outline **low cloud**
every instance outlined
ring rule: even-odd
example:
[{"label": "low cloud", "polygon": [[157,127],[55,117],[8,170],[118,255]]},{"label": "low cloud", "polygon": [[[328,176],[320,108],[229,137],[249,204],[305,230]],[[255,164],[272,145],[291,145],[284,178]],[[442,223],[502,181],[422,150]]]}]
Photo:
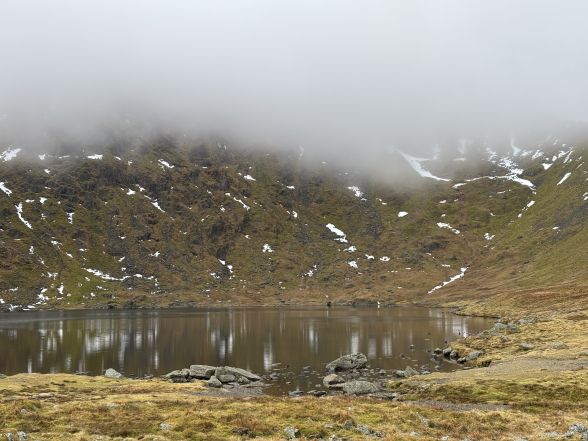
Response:
[{"label": "low cloud", "polygon": [[354,160],[378,155],[394,147],[415,153],[427,151],[435,144],[455,148],[458,138],[504,140],[515,134],[548,134],[549,127],[588,119],[588,81],[588,35],[584,30],[588,4],[579,0],[564,2],[535,0],[505,1],[336,1],[206,0],[191,2],[176,0],[107,0],[35,2],[24,0],[3,3],[0,18],[0,136],[2,143],[14,143],[30,148],[45,148],[50,141],[66,136],[90,142],[106,130],[169,130],[194,136],[215,134],[247,143],[289,148],[305,147],[305,151]]}]

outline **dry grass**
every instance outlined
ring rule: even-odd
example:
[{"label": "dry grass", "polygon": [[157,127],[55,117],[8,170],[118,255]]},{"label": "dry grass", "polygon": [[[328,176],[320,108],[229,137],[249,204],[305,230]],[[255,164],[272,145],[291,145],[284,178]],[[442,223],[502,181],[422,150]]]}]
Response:
[{"label": "dry grass", "polygon": [[[407,398],[418,399],[414,402],[387,402],[368,399],[339,397],[293,399],[269,397],[238,399],[204,397],[196,394],[202,387],[199,383],[174,384],[158,380],[115,380],[67,375],[18,375],[1,380],[2,394],[0,402],[0,432],[28,431],[31,440],[107,440],[111,439],[176,440],[235,440],[252,438],[270,440],[284,439],[283,430],[287,425],[299,428],[302,439],[327,438],[334,435],[348,439],[371,439],[356,430],[354,424],[364,424],[391,440],[415,439],[432,440],[447,436],[451,439],[512,439],[517,436],[537,437],[548,431],[564,431],[570,423],[586,420],[586,409],[575,394],[566,394],[565,391],[576,390],[585,397],[587,392],[579,386],[586,383],[586,373],[565,376],[559,383],[560,389],[543,389],[520,384],[515,387],[508,382],[476,383],[466,379],[422,388],[416,383],[401,383]],[[517,408],[489,410],[474,405],[465,410],[446,405],[430,405],[422,398],[461,402],[478,403],[499,401],[498,393],[509,393],[520,404]],[[560,397],[558,403],[566,406],[565,415],[553,406],[528,406],[524,403],[539,397],[547,403],[548,392]],[[171,424],[171,430],[161,430],[160,423]]]}]

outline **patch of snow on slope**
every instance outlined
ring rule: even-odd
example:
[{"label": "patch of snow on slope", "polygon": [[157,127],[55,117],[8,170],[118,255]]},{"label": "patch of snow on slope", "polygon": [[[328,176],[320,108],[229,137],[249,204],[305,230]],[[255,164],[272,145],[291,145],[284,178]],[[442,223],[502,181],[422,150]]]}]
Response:
[{"label": "patch of snow on slope", "polygon": [[446,223],[438,222],[437,225],[440,228],[448,229],[452,231],[454,234],[458,235],[460,234],[460,230],[453,228],[450,224]]},{"label": "patch of snow on slope", "polygon": [[546,170],[547,170],[554,164],[550,163],[542,163],[542,165],[545,171]]},{"label": "patch of snow on slope", "polygon": [[95,160],[101,160],[103,159],[103,155],[101,154],[93,154],[95,155],[91,155],[87,156],[88,159]]},{"label": "patch of snow on slope", "polygon": [[165,213],[165,211],[159,206],[158,201],[154,201],[153,203],[152,201],[152,205],[158,209],[160,211]]},{"label": "patch of snow on slope", "polygon": [[390,259],[388,256],[381,256],[379,260],[383,262],[387,262],[391,260]]},{"label": "patch of snow on slope", "polygon": [[15,158],[22,149],[18,148],[14,149],[12,147],[8,147],[6,150],[1,153],[0,154],[0,159],[4,161],[5,162],[9,161]]},{"label": "patch of snow on slope", "polygon": [[408,212],[402,211],[401,210],[398,214],[398,217],[401,218],[406,216],[407,214],[408,216]]},{"label": "patch of snow on slope", "polygon": [[162,167],[162,168],[166,167],[165,168],[171,169],[175,167],[175,166],[162,159],[159,159],[158,162]]},{"label": "patch of snow on slope", "polygon": [[270,245],[266,243],[266,244],[263,245],[262,252],[265,253],[273,253],[274,251]]},{"label": "patch of snow on slope", "polygon": [[357,250],[356,246],[351,245],[351,246],[347,247],[349,248],[344,249],[344,251],[349,252],[353,252],[357,251]]},{"label": "patch of snow on slope", "polygon": [[68,223],[73,225],[73,222],[74,212],[68,212],[70,213],[65,213],[67,214],[68,222]]},{"label": "patch of snow on slope", "polygon": [[22,202],[17,205],[15,205],[15,206],[17,213],[18,216],[22,223],[28,228],[32,230],[33,229],[30,223],[24,219],[23,214],[22,216],[23,206]]},{"label": "patch of snow on slope", "polygon": [[485,233],[484,236],[485,240],[489,241],[493,239],[496,236],[494,235],[490,235],[490,233]]},{"label": "patch of snow on slope", "polygon": [[233,197],[233,200],[239,203],[248,211],[251,207],[245,204],[242,200],[235,197]]},{"label": "patch of snow on slope", "polygon": [[421,176],[426,178],[430,178],[435,180],[442,181],[450,182],[450,179],[442,178],[434,175],[424,168],[422,167],[421,162],[425,161],[429,161],[429,159],[423,158],[417,158],[406,154],[402,152],[400,152],[403,157],[416,172]]},{"label": "patch of snow on slope", "polygon": [[451,277],[448,281],[445,281],[441,284],[436,286],[429,291],[428,290],[428,294],[430,294],[437,290],[442,288],[447,285],[459,279],[463,278],[468,268],[467,267],[463,267],[460,269],[460,273],[456,275]]},{"label": "patch of snow on slope", "polygon": [[128,195],[134,195],[136,192],[134,190],[128,189],[127,193],[125,194]]},{"label": "patch of snow on slope", "polygon": [[250,175],[248,174],[242,177],[246,180],[252,181],[256,181],[257,180]]},{"label": "patch of snow on slope", "polygon": [[347,243],[346,234],[341,230],[337,228],[334,224],[330,223],[326,225],[326,228],[330,230],[330,231],[338,236],[339,237],[334,240],[341,242],[342,243]]},{"label": "patch of snow on slope", "polygon": [[567,172],[563,177],[556,185],[558,186],[565,182],[569,177],[571,174],[571,172]]},{"label": "patch of snow on slope", "polygon": [[0,182],[0,190],[2,190],[6,195],[10,196],[12,193],[12,191],[6,187],[5,182]]},{"label": "patch of snow on slope", "polygon": [[348,265],[351,267],[355,269],[358,269],[358,266],[356,261],[350,261],[349,260]]},{"label": "patch of snow on slope", "polygon": [[129,276],[125,276],[124,278],[116,278],[99,270],[95,269],[88,268],[84,268],[84,270],[104,280],[115,281],[121,281],[128,277]]},{"label": "patch of snow on slope", "polygon": [[346,188],[350,190],[351,190],[357,198],[359,198],[363,200],[365,200],[364,198],[364,194],[360,189],[359,187],[355,186],[350,186]]}]

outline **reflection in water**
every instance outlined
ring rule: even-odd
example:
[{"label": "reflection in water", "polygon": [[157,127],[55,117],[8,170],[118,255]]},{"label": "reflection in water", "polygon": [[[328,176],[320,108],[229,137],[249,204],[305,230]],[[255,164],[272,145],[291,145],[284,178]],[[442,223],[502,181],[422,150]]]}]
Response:
[{"label": "reflection in water", "polygon": [[[444,310],[420,308],[256,309],[219,309],[140,311],[90,311],[15,313],[0,316],[0,372],[11,374],[22,372],[86,372],[98,375],[110,366],[130,376],[158,375],[196,363],[239,366],[260,373],[268,372],[276,362],[289,366],[294,373],[308,365],[321,374],[325,363],[345,353],[365,352],[373,367],[388,369],[405,368],[407,364],[430,364],[430,354],[426,351],[444,345],[444,341],[477,332],[490,325],[483,319],[456,316]],[[452,365],[444,363],[441,369],[452,369]],[[416,345],[412,352],[409,345]]]}]

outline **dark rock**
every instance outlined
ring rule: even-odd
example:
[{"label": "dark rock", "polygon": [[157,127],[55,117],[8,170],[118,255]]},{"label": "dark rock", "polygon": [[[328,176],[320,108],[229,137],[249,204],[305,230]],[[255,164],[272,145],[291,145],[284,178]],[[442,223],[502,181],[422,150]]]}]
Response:
[{"label": "dark rock", "polygon": [[443,354],[443,350],[440,348],[435,348],[433,351],[434,354],[439,355]]},{"label": "dark rock", "polygon": [[443,349],[443,355],[444,357],[449,358],[453,350],[451,347],[446,347],[448,348]]},{"label": "dark rock", "polygon": [[449,358],[453,360],[457,360],[459,358],[459,354],[457,350],[452,350],[449,356]]},{"label": "dark rock", "polygon": [[304,393],[304,392],[300,390],[296,389],[298,390],[290,391],[288,392],[288,396],[293,398],[295,397],[299,397],[305,394]]},{"label": "dark rock", "polygon": [[344,355],[331,362],[327,364],[326,369],[333,372],[340,371],[352,370],[357,369],[364,367],[367,363],[367,358],[364,354],[360,353],[350,354]]},{"label": "dark rock", "polygon": [[310,390],[309,392],[308,390],[308,395],[317,396],[315,397],[320,397],[326,395],[326,391],[318,390]]},{"label": "dark rock", "polygon": [[228,366],[222,367],[217,367],[214,374],[220,381],[224,382],[220,376],[223,375],[232,375],[235,379],[232,381],[236,381],[241,377],[246,379],[250,381],[261,381],[261,377],[246,370],[239,368],[232,367]]}]

